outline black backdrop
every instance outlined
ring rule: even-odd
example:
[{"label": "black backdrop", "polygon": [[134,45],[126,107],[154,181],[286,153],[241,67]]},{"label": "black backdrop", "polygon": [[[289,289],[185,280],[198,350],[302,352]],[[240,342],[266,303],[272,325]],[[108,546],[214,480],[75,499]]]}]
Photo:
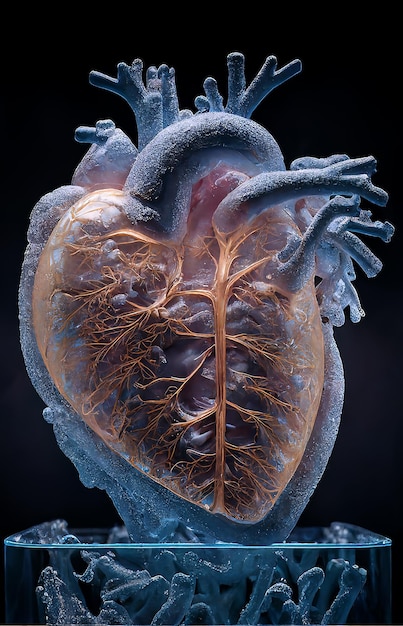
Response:
[{"label": "black backdrop", "polygon": [[1,538],[46,520],[64,517],[71,526],[109,526],[119,520],[106,494],[82,486],[75,469],[58,448],[51,429],[41,416],[43,405],[27,377],[19,346],[16,298],[29,215],[34,204],[45,193],[70,182],[71,176],[87,147],[74,142],[74,129],[108,117],[135,139],[134,118],[124,100],[89,85],[88,74],[93,69],[115,76],[117,62],[142,58],[145,67],[165,63],[175,68],[181,108],[191,108],[206,76],[216,77],[222,94],[226,92],[226,55],[234,50],[245,53],[247,77],[252,79],[268,55],[275,54],[280,67],[297,57],[303,61],[303,72],[273,92],[252,116],[272,133],[281,146],[287,163],[303,155],[326,156],[343,151],[353,157],[375,155],[379,170],[372,180],[391,194],[387,208],[373,208],[377,219],[392,221],[397,231],[391,243],[369,242],[385,266],[375,279],[367,279],[358,268],[356,284],[367,316],[356,326],[349,321],[336,334],[346,372],[346,395],[341,428],[328,468],[299,522],[304,525],[325,525],[336,520],[356,524],[393,538],[393,622],[403,621],[398,579],[403,557],[403,531],[400,513],[403,484],[403,455],[400,450],[403,435],[402,382],[402,260],[403,222],[401,208],[402,163],[398,161],[402,137],[401,127],[400,62],[396,33],[399,20],[394,14],[362,15],[354,21],[351,15],[308,16],[302,8],[279,15],[230,10],[219,19],[204,6],[178,16],[168,7],[166,12],[154,10],[145,19],[136,12],[121,14],[109,8],[104,14],[60,13],[59,17],[24,14],[25,31],[20,30],[20,15],[9,19],[10,43],[3,44],[1,106],[3,163],[1,169],[3,194],[0,256],[2,299],[0,310],[2,340],[1,383]]}]

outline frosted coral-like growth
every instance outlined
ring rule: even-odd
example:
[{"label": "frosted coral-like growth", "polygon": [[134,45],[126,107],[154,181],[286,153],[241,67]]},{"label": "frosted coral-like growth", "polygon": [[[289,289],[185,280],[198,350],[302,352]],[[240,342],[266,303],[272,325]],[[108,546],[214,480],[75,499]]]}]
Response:
[{"label": "frosted coral-like growth", "polygon": [[179,108],[174,71],[166,66],[148,68],[144,83],[142,62],[119,64],[116,79],[92,71],[90,83],[123,96],[133,110],[137,125],[138,147],[110,120],[99,121],[94,128],[79,127],[75,139],[92,145],[73,175],[72,184],[44,196],[33,210],[20,288],[21,338],[29,375],[47,405],[45,416],[53,425],[60,446],[78,468],[84,484],[105,488],[135,540],[208,538],[257,543],[284,539],[293,528],[325,468],[337,435],[344,394],[343,371],[332,328],[343,325],[347,308],[354,323],[364,315],[354,284],[356,264],[369,276],[375,276],[382,266],[359,235],[391,239],[393,226],[372,219],[370,210],[361,208],[362,200],[384,207],[388,195],[370,181],[377,164],[373,157],[350,158],[346,155],[298,159],[287,169],[279,146],[269,132],[249,118],[267,93],[301,70],[298,59],[278,70],[275,57],[269,56],[254,80],[246,86],[243,55],[234,53],[228,56],[228,93],[226,105],[214,78],[204,81],[205,95],[195,98],[196,113]]}]

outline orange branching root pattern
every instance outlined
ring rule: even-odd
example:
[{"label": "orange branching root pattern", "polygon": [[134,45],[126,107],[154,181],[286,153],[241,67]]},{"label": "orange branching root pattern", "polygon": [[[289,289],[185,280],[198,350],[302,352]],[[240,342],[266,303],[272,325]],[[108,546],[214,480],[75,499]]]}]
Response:
[{"label": "orange branching root pattern", "polygon": [[160,242],[158,235],[130,224],[123,210],[124,193],[106,189],[77,203],[59,223],[46,245],[39,264],[34,291],[34,325],[39,348],[59,391],[97,434],[118,454],[183,498],[236,521],[255,522],[263,518],[273,506],[299,464],[314,424],[323,386],[323,350],[321,330],[313,283],[294,295],[272,280],[276,266],[276,254],[284,247],[289,231],[296,228],[283,211],[274,208],[245,225],[239,224],[228,236],[214,231],[211,220],[198,220],[198,210],[205,214],[214,209],[198,187],[190,214],[191,229],[181,243]]}]

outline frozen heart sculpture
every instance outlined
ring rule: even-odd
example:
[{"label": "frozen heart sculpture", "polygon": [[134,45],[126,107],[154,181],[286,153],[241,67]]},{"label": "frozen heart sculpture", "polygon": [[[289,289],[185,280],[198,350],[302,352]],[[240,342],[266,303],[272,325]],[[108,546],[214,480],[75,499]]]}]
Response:
[{"label": "frozen heart sculpture", "polygon": [[53,424],[58,443],[75,464],[85,485],[106,489],[134,539],[204,538],[257,543],[285,539],[293,528],[324,471],[337,435],[344,394],[343,370],[332,328],[343,324],[347,306],[353,323],[364,315],[355,289],[353,259],[369,277],[377,274],[382,265],[357,235],[391,238],[393,226],[371,219],[371,212],[360,208],[361,198],[383,207],[388,195],[370,181],[376,165],[373,157],[350,159],[347,155],[297,159],[287,170],[277,141],[249,117],[268,93],[301,70],[299,59],[278,70],[275,56],[268,57],[254,80],[246,86],[243,54],[228,55],[228,96],[226,106],[213,78],[204,81],[205,96],[195,98],[196,113],[179,109],[174,71],[165,65],[148,68],[144,83],[142,61],[118,65],[117,79],[93,71],[89,82],[123,96],[136,114],[138,147],[109,119],[76,130],[77,141],[92,144],[68,185],[42,197],[32,212],[20,289],[21,341],[29,375],[47,406],[44,417]]}]

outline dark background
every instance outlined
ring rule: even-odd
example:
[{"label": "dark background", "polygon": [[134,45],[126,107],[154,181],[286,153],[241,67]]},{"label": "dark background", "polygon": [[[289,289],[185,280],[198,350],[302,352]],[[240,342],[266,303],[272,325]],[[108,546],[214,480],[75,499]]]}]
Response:
[{"label": "dark background", "polygon": [[119,521],[111,503],[103,492],[84,488],[75,469],[56,444],[51,427],[42,417],[43,404],[28,379],[20,351],[18,331],[17,291],[30,211],[42,195],[69,182],[87,147],[74,142],[74,131],[78,125],[94,125],[98,119],[110,118],[135,140],[135,118],[122,98],[88,85],[89,71],[97,70],[116,77],[116,63],[142,58],[146,67],[165,63],[175,68],[181,108],[191,108],[207,75],[217,78],[222,95],[226,96],[226,55],[235,50],[245,54],[247,79],[252,80],[268,55],[276,55],[280,67],[299,57],[303,62],[303,72],[271,93],[252,117],[271,132],[282,148],[287,167],[293,159],[304,155],[323,156],[341,152],[353,157],[375,155],[379,168],[372,181],[390,193],[387,208],[369,206],[377,219],[391,221],[397,230],[392,242],[370,241],[370,246],[385,264],[379,276],[368,280],[358,267],[356,284],[366,316],[358,325],[349,321],[335,333],[345,366],[346,394],[341,427],[328,467],[300,521],[301,525],[326,525],[333,521],[349,522],[390,537],[393,542],[393,623],[403,622],[398,579],[403,557],[403,529],[401,517],[403,465],[402,349],[403,335],[402,243],[403,239],[401,139],[401,60],[398,53],[398,16],[378,8],[378,13],[353,16],[329,9],[327,16],[308,15],[303,8],[283,11],[283,15],[257,12],[253,6],[225,12],[221,19],[204,5],[176,14],[170,6],[164,12],[150,6],[145,18],[112,10],[83,17],[80,11],[60,12],[59,17],[24,13],[25,32],[20,31],[18,14],[2,27],[11,31],[9,42],[2,50],[1,107],[3,161],[1,168],[3,194],[0,239],[2,301],[0,309],[1,350],[1,421],[0,488],[2,507],[0,526],[1,538],[44,521],[63,517],[72,526],[109,526]]}]

